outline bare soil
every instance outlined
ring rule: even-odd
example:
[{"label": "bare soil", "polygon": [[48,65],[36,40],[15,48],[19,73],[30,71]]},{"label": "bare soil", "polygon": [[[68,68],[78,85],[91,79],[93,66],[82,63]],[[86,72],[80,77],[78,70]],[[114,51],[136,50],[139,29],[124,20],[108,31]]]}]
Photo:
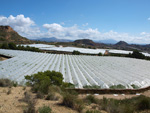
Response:
[{"label": "bare soil", "polygon": [[[23,112],[27,107],[27,103],[26,103],[23,101],[22,101],[24,97],[24,93],[28,91],[32,92],[30,90],[30,88],[29,87],[23,88],[25,87],[14,87],[10,88],[6,87],[0,87],[0,113],[23,113]],[[36,97],[36,102],[35,107],[37,112],[40,106],[41,108],[44,105],[49,106],[52,110],[53,113],[78,113],[78,112],[70,108],[63,106],[60,105],[60,104],[62,100],[61,98],[57,101],[53,101],[41,99],[37,99]],[[139,95],[120,95],[114,94],[116,95],[110,94],[107,94],[103,95],[95,95],[96,98],[101,99],[104,97],[108,98],[123,99],[127,98],[131,98]],[[142,95],[149,96],[150,98],[150,90],[140,94]],[[92,104],[88,106],[86,106],[86,109],[92,109],[93,106],[96,107],[96,105]],[[79,95],[79,98],[83,98],[87,95]],[[34,93],[30,93],[33,95],[31,96],[35,96],[35,94]],[[101,111],[102,113],[106,113],[105,111]]]},{"label": "bare soil", "polygon": [[[29,91],[30,91],[30,88],[26,88],[25,91],[23,87],[18,87],[6,88],[0,87],[0,113],[23,113],[23,112],[27,107],[27,103],[26,103],[23,101],[22,101],[24,97],[24,92]],[[41,99],[36,99],[36,103],[35,107],[37,112],[40,106],[41,108],[43,105],[50,106],[50,109],[51,107],[53,113],[77,113],[77,111],[73,110],[70,108],[59,105],[59,104],[61,100],[56,101],[52,101]],[[8,92],[10,89],[11,91],[11,92],[9,95]],[[32,93],[32,95],[36,95],[34,94]]]},{"label": "bare soil", "polygon": [[9,58],[1,57],[0,55],[0,61],[3,61],[8,59]]}]

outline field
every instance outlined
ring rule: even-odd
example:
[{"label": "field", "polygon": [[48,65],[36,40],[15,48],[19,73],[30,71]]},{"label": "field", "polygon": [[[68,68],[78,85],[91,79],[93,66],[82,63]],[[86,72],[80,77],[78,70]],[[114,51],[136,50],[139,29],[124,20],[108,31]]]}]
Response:
[{"label": "field", "polygon": [[[75,50],[80,52],[80,53],[95,54],[101,53],[104,54],[106,50],[108,50],[110,54],[111,53],[126,54],[132,53],[132,51],[123,50],[109,49],[92,49],[86,48],[72,47],[65,47],[59,46],[61,47],[57,47],[54,45],[40,44],[27,44],[29,45],[24,45],[22,46],[27,46],[34,47],[38,48],[42,50],[47,50],[60,51],[73,52]],[[143,52],[141,53],[144,54],[146,56],[150,56],[150,54]]]},{"label": "field", "polygon": [[82,88],[83,86],[90,85],[97,85],[102,87],[100,88],[108,88],[113,85],[121,84],[125,86],[127,87],[125,88],[132,88],[131,85],[134,84],[140,87],[145,87],[150,85],[150,70],[149,72],[150,66],[150,61],[136,59],[119,57],[101,56],[96,56],[74,55],[52,54],[42,53],[32,52],[13,50],[8,50],[0,49],[0,54],[8,56],[9,56],[13,57],[9,59],[4,61],[0,61],[0,78],[8,78],[12,80],[16,81],[21,84],[24,84],[25,82],[24,76],[33,74],[41,71],[52,70],[58,71],[62,73],[64,78],[64,82],[69,82],[75,84],[77,88]]}]

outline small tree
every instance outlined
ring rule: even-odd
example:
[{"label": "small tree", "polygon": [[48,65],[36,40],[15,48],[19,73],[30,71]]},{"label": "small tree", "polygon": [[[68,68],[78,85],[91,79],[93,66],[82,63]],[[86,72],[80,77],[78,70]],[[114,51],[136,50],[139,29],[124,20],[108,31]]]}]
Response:
[{"label": "small tree", "polygon": [[11,49],[16,49],[16,44],[15,44],[12,42],[11,42],[8,44],[10,50]]},{"label": "small tree", "polygon": [[138,50],[134,50],[133,53],[130,53],[126,56],[128,57],[141,59],[145,59],[146,58],[144,54],[140,53]]},{"label": "small tree", "polygon": [[133,59],[134,58],[145,59],[145,55],[144,55],[137,50],[134,50],[132,54]]},{"label": "small tree", "polygon": [[71,53],[74,55],[80,55],[80,52],[75,50]]},{"label": "small tree", "polygon": [[48,93],[48,91],[50,85],[54,85],[61,86],[63,83],[63,76],[60,72],[50,71],[47,71],[43,72],[39,72],[36,74],[34,74],[30,76],[26,75],[28,76],[25,76],[25,78],[27,81],[27,85],[29,85],[33,87],[32,89],[34,89],[32,90],[36,92],[39,91],[43,93],[46,94]]},{"label": "small tree", "polygon": [[99,51],[98,56],[102,56],[102,53],[100,52]]}]

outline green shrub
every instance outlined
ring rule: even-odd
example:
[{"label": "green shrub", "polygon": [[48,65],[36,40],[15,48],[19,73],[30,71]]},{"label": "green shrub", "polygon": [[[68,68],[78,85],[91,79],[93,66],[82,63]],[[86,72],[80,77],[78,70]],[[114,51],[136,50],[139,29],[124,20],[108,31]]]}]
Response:
[{"label": "green shrub", "polygon": [[135,97],[128,99],[119,100],[113,99],[108,99],[104,97],[100,102],[101,109],[102,109],[110,113],[132,113],[136,111],[137,112],[146,110],[150,110],[150,97],[146,97],[141,95],[142,96]]},{"label": "green shrub", "polygon": [[67,107],[69,107],[78,111],[79,112],[81,112],[83,109],[84,108],[83,101],[77,98],[77,95],[75,95],[71,94],[67,92],[63,94],[63,100],[61,104]]},{"label": "green shrub", "polygon": [[107,110],[106,109],[108,103],[108,99],[104,97],[103,98],[101,103],[101,107],[103,110]]},{"label": "green shrub", "polygon": [[46,71],[44,72],[39,72],[36,74],[34,74],[30,76],[25,76],[25,78],[27,81],[27,85],[28,85],[32,86],[32,90],[35,92],[39,91],[45,94],[48,94],[49,86],[53,85],[62,86],[63,82],[63,76],[60,72],[50,71]]},{"label": "green shrub", "polygon": [[52,111],[50,107],[48,106],[42,106],[44,107],[40,107],[38,111],[40,112],[38,113],[51,113]]},{"label": "green shrub", "polygon": [[112,89],[125,89],[126,87],[121,84],[117,84],[119,85],[113,85],[108,88]]},{"label": "green shrub", "polygon": [[100,111],[96,110],[87,110],[86,113],[102,113]]},{"label": "green shrub", "polygon": [[64,88],[75,88],[75,85],[71,83],[68,83],[64,82],[63,85]]},{"label": "green shrub", "polygon": [[46,100],[58,100],[60,98],[54,93],[49,93],[46,98]]},{"label": "green shrub", "polygon": [[89,86],[91,85],[85,85],[87,86],[83,86],[83,88],[90,89],[101,89],[101,86],[95,85]]},{"label": "green shrub", "polygon": [[134,89],[138,89],[139,87],[137,85],[133,84],[131,85]]},{"label": "green shrub", "polygon": [[119,111],[119,113],[134,113],[135,110],[134,106],[133,106],[129,104],[121,104],[118,109]]},{"label": "green shrub", "polygon": [[98,56],[102,56],[103,55],[100,51],[100,53],[98,53]]},{"label": "green shrub", "polygon": [[37,98],[42,99],[45,97],[43,93],[38,91],[36,95]]},{"label": "green shrub", "polygon": [[12,87],[13,86],[13,82],[11,80],[7,79],[0,79],[0,87]]},{"label": "green shrub", "polygon": [[13,86],[16,87],[18,86],[18,83],[17,82],[13,82]]},{"label": "green shrub", "polygon": [[88,95],[88,97],[87,95],[85,99],[86,103],[90,104],[93,103],[98,103],[98,100],[92,95]]},{"label": "green shrub", "polygon": [[80,55],[80,52],[75,50],[71,53],[74,55]]},{"label": "green shrub", "polygon": [[63,94],[63,100],[62,105],[64,105],[71,108],[74,108],[75,102],[77,100],[77,96],[71,94],[67,92],[68,93]]},{"label": "green shrub", "polygon": [[141,53],[137,50],[134,50],[132,54],[130,53],[128,56],[128,57],[141,59],[145,59],[145,55]]},{"label": "green shrub", "polygon": [[49,85],[48,94],[51,93],[57,93],[61,94],[62,92],[62,88],[58,86],[54,85],[50,86]]},{"label": "green shrub", "polygon": [[136,109],[140,111],[144,110],[148,110],[149,109],[150,111],[150,98],[144,96],[140,96],[140,97],[137,102],[136,105]]}]

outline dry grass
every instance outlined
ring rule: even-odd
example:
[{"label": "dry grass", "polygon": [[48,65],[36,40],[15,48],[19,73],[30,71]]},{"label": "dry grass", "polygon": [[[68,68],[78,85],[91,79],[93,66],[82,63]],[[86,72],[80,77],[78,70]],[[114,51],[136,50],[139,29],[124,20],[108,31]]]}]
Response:
[{"label": "dry grass", "polygon": [[[29,99],[28,98],[28,93],[25,97],[25,92],[29,92],[31,96],[35,99],[36,103],[35,104],[35,109],[37,112],[39,108],[44,106],[48,106],[52,109],[52,113],[78,113],[78,111],[71,108],[60,105],[61,102],[62,104],[62,97],[58,99],[60,100],[55,100],[51,101],[51,100],[40,99],[35,96],[37,96],[36,94],[31,92],[29,87],[23,88],[25,87],[21,87],[17,86],[19,87],[14,87],[10,88],[6,87],[0,87],[0,113],[21,113],[28,108],[28,102],[23,100],[26,96],[26,100],[31,100]],[[137,95],[117,95],[119,96],[109,95],[94,95],[94,98],[98,99],[96,98],[102,99],[103,97],[104,96],[107,98],[110,98],[121,99],[134,97]],[[83,112],[84,113],[86,113],[87,110],[92,111],[90,110],[94,111],[99,110],[99,108],[98,104],[95,104],[93,100],[94,100],[93,97],[92,98],[88,98],[91,102],[93,104],[87,105],[85,106]],[[142,94],[150,97],[150,91],[147,91]],[[83,99],[88,95],[79,95],[78,97],[81,99]],[[108,113],[106,112],[101,110],[102,113]],[[143,113],[145,113],[148,111],[143,111]]]},{"label": "dry grass", "polygon": [[[28,101],[30,97],[31,96],[37,100],[34,101],[36,101],[35,105],[35,109],[37,112],[39,108],[45,106],[43,105],[48,106],[52,109],[52,113],[77,113],[77,111],[73,110],[70,108],[58,105],[62,102],[61,97],[59,100],[55,101],[48,100],[36,98],[36,94],[31,92],[29,87],[23,88],[25,87],[21,87],[17,86],[19,87],[12,87],[11,89],[11,93],[8,95],[7,93],[9,92],[10,88],[6,87],[0,87],[0,113],[23,113],[28,107]],[[27,93],[25,97],[25,92],[26,92],[30,93],[28,95]]]}]

